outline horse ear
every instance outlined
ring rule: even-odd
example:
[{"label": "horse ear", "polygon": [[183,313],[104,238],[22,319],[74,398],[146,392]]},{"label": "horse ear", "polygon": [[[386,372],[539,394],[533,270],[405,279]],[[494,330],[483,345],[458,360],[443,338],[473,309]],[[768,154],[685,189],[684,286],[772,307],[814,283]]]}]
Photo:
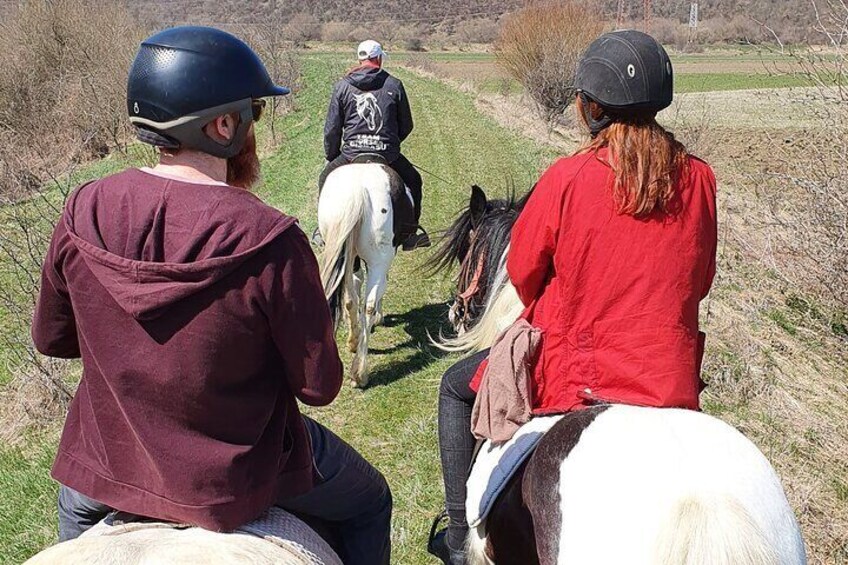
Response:
[{"label": "horse ear", "polygon": [[476,226],[485,213],[488,202],[485,192],[477,185],[473,185],[472,190],[469,207],[471,214],[472,224]]}]

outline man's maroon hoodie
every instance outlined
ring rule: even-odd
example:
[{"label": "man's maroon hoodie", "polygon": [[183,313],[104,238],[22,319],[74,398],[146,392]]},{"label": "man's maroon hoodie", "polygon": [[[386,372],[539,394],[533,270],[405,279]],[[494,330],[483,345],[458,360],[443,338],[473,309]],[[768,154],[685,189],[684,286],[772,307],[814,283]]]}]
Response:
[{"label": "man's maroon hoodie", "polygon": [[295,398],[309,405],[327,405],[341,387],[342,369],[314,255],[295,220],[266,205],[249,192],[221,184],[197,184],[132,169],[80,187],[69,200],[55,231],[43,268],[41,292],[31,332],[37,349],[48,356],[82,359],[84,372],[66,421],[53,470],[54,479],[102,503],[129,513],[229,531],[258,516],[279,498],[301,494],[313,486],[311,449]]}]

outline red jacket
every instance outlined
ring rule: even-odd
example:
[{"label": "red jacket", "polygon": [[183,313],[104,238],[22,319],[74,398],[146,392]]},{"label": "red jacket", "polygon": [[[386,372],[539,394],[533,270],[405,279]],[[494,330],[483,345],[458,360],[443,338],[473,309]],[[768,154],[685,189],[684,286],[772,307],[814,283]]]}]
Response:
[{"label": "red jacket", "polygon": [[612,194],[613,173],[607,163],[607,150],[560,159],[543,175],[513,229],[507,267],[511,279],[524,305],[531,306],[525,313],[531,323],[543,331],[543,344],[534,369],[534,410],[536,414],[569,411],[604,401],[646,406],[698,408],[700,362],[703,352],[703,335],[698,332],[698,304],[708,293],[714,276],[717,235],[715,175],[707,164],[693,157],[689,159],[690,172],[679,188],[679,213],[670,216],[657,211],[644,220],[616,212]]},{"label": "red jacket", "polygon": [[43,268],[42,287],[31,333],[40,352],[57,357],[82,357],[83,375],[69,411],[53,469],[54,479],[90,497],[122,511],[221,530],[233,529],[259,515],[279,498],[298,495],[313,487],[311,447],[295,398],[313,406],[330,403],[341,387],[342,369],[315,258],[295,220],[264,204],[248,191],[224,185],[205,185],[173,180],[134,169],[83,186],[71,197],[57,226]]}]

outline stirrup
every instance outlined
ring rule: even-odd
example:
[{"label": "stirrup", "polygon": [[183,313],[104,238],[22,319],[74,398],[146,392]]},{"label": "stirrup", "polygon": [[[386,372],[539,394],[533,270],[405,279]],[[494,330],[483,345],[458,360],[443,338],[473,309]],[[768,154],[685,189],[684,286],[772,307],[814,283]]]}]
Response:
[{"label": "stirrup", "polygon": [[451,565],[450,552],[446,542],[446,528],[439,529],[439,525],[448,517],[446,510],[442,510],[438,516],[433,521],[428,539],[427,550],[430,554],[440,559],[446,565]]},{"label": "stirrup", "polygon": [[324,248],[325,242],[320,232],[319,228],[316,227],[312,235],[311,239],[311,243],[315,246],[319,248]]}]

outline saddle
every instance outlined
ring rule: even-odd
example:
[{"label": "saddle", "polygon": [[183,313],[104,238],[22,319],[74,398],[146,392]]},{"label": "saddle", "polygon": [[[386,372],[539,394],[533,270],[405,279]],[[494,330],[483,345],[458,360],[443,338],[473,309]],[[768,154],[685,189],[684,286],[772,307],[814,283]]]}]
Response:
[{"label": "saddle", "polygon": [[382,155],[375,153],[361,153],[354,157],[351,163],[358,164],[374,164],[389,165],[388,161]]},{"label": "saddle", "polygon": [[469,526],[473,528],[481,524],[485,519],[500,494],[509,481],[533,453],[539,442],[550,429],[565,416],[561,415],[535,417],[520,427],[509,441],[498,443],[487,440],[478,444],[478,450],[467,480],[466,513]]},{"label": "saddle", "polygon": [[[297,562],[306,565],[342,565],[341,561],[333,549],[314,529],[292,514],[278,507],[271,507],[267,512],[255,520],[238,528],[234,533],[258,537],[287,551]],[[186,524],[170,523],[116,511],[82,535],[85,538],[105,536],[113,536],[145,530],[188,530],[195,527]]]}]

